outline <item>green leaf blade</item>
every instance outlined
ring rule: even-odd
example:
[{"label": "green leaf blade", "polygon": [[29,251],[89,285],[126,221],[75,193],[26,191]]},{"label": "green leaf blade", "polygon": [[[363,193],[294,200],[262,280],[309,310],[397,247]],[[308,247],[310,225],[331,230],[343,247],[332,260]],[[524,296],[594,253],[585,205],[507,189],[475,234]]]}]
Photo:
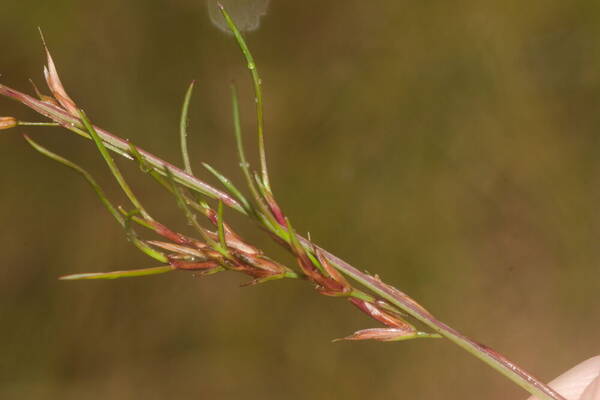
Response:
[{"label": "green leaf blade", "polygon": [[247,67],[250,73],[253,83],[255,95],[256,105],[257,124],[259,152],[262,179],[265,186],[270,190],[270,185],[266,157],[266,152],[264,142],[264,117],[262,87],[262,82],[252,54],[241,33],[229,14],[221,4],[217,4],[227,24],[231,30],[238,44],[247,63]]},{"label": "green leaf blade", "polygon": [[189,174],[189,175],[193,175],[191,165],[188,149],[187,137],[188,133],[188,118],[189,106],[193,90],[195,86],[195,81],[192,81],[187,90],[184,99],[184,103],[183,103],[180,121],[180,143],[185,172]]}]

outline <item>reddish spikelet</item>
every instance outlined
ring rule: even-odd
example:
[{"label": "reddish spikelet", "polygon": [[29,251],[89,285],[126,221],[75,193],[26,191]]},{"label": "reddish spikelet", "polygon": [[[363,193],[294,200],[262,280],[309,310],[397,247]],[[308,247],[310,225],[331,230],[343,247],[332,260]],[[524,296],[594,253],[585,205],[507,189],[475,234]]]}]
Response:
[{"label": "reddish spikelet", "polygon": [[398,318],[402,318],[406,316],[408,314],[403,313],[394,307],[392,306],[387,302],[383,300],[375,300],[374,304],[380,309],[390,314],[391,315],[397,316]]},{"label": "reddish spikelet", "polygon": [[312,279],[317,285],[316,289],[319,293],[323,295],[335,297],[346,296],[352,291],[352,288],[341,283],[331,278],[324,275],[317,271],[316,276]]},{"label": "reddish spikelet", "polygon": [[235,256],[240,262],[239,264],[232,268],[255,278],[251,281],[241,285],[242,287],[251,286],[271,280],[284,277],[286,273],[291,272],[287,267],[263,256],[257,256],[240,253]]},{"label": "reddish spikelet", "polygon": [[[262,252],[255,247],[250,245],[241,239],[241,237],[233,231],[229,225],[223,222],[223,227],[225,235],[225,241],[228,247],[239,251],[248,254],[261,254]],[[218,226],[218,215],[213,209],[209,207],[204,207],[205,215],[211,222],[214,226]],[[213,240],[218,241],[218,234],[213,232],[207,232]]]},{"label": "reddish spikelet", "polygon": [[288,269],[284,266],[274,261],[264,257],[255,256],[255,255],[239,253],[240,254],[236,254],[237,258],[244,264],[255,268],[267,274],[272,275],[279,275],[285,273]]},{"label": "reddish spikelet", "polygon": [[[298,241],[292,240],[289,245],[291,250],[296,257],[298,265],[304,274],[313,282],[318,283],[322,278],[321,274],[313,264],[308,255],[306,251]],[[289,234],[295,234],[289,223],[289,221],[285,220],[287,226]]]},{"label": "reddish spikelet", "polygon": [[182,270],[208,270],[220,267],[219,263],[215,261],[197,262],[189,262],[183,261],[171,260],[170,263],[174,268]]},{"label": "reddish spikelet", "polygon": [[259,255],[263,253],[255,247],[250,245],[242,240],[241,237],[231,230],[228,226],[224,224],[225,232],[225,237],[227,245],[232,248],[246,254]]},{"label": "reddish spikelet", "polygon": [[158,235],[162,236],[167,239],[173,242],[184,245],[191,245],[193,241],[185,236],[179,233],[175,232],[158,222],[153,220],[154,221],[146,221]]},{"label": "reddish spikelet", "polygon": [[316,289],[318,292],[320,294],[331,297],[339,297],[344,296],[347,294],[337,288],[333,288],[333,289],[323,287],[319,285]]},{"label": "reddish spikelet", "polygon": [[210,220],[213,225],[217,226],[218,222],[218,219],[217,212],[211,208],[207,206],[203,208],[205,211],[205,216]]},{"label": "reddish spikelet", "polygon": [[408,329],[400,328],[375,328],[360,330],[346,337],[340,339],[336,339],[333,341],[350,340],[373,340],[385,342],[403,340],[415,337],[416,331],[413,327]]},{"label": "reddish spikelet", "polygon": [[352,287],[342,274],[335,268],[331,264],[323,254],[321,250],[315,248],[315,253],[320,263],[332,279],[340,286],[342,294],[346,294],[352,291]]},{"label": "reddish spikelet", "polygon": [[264,198],[268,206],[271,213],[278,223],[285,225],[286,223],[286,219],[284,214],[271,193],[265,190]]},{"label": "reddish spikelet", "polygon": [[366,314],[370,316],[374,319],[389,327],[393,328],[406,329],[414,329],[410,324],[398,317],[392,315],[382,310],[374,304],[361,299],[353,298],[347,299],[358,308]]},{"label": "reddish spikelet", "polygon": [[[229,226],[223,224],[224,229],[225,233],[225,241],[228,248],[247,254],[259,255],[263,253],[258,249],[248,244],[242,240],[240,236],[233,232]],[[219,237],[217,233],[210,231],[206,231],[209,237],[215,241],[219,241]]]},{"label": "reddish spikelet", "polygon": [[[297,241],[291,241],[290,246],[296,256],[298,265],[299,265],[302,271],[307,277],[310,280],[316,284],[316,288],[321,294],[329,296],[342,296],[351,291],[351,287],[346,282],[344,283],[343,277],[339,277],[334,271],[333,274],[337,278],[330,277],[323,275],[320,270],[316,268],[312,261],[309,257],[307,252]],[[331,265],[327,264],[324,269],[328,268],[333,269]],[[335,279],[340,278],[343,280],[340,282]],[[290,232],[294,232],[290,228]]]},{"label": "reddish spikelet", "polygon": [[315,283],[320,286],[324,286],[325,280],[326,279],[316,268],[312,263],[306,253],[297,253],[296,256],[297,262],[300,267],[302,271],[309,279]]},{"label": "reddish spikelet", "polygon": [[16,118],[12,117],[8,116],[10,117],[0,117],[0,130],[4,130],[12,128],[16,126],[17,126],[17,122]]},{"label": "reddish spikelet", "polygon": [[396,288],[383,282],[377,274],[372,277],[381,284],[385,286],[398,297],[403,299],[405,302],[410,304],[415,309],[419,311],[423,314],[433,317],[431,313],[413,299],[403,292]]},{"label": "reddish spikelet", "polygon": [[79,117],[79,112],[75,103],[66,92],[62,84],[50,53],[42,36],[43,43],[47,58],[47,66],[44,67],[44,74],[48,87],[59,104],[63,106],[72,116]]},{"label": "reddish spikelet", "polygon": [[197,249],[184,246],[172,243],[159,241],[153,241],[151,240],[146,242],[149,244],[177,254],[203,259],[207,258],[207,254],[204,252]]},{"label": "reddish spikelet", "polygon": [[230,269],[243,273],[252,277],[256,279],[249,283],[241,285],[246,286],[253,285],[260,282],[262,280],[275,276],[280,276],[281,274],[276,273],[258,268],[248,264],[240,264],[242,263],[230,267]]}]

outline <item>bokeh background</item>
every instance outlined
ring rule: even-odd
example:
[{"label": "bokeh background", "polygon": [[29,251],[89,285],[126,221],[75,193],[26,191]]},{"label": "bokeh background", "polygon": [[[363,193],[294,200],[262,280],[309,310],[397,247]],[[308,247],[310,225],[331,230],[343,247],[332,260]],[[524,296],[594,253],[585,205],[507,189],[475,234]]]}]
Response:
[{"label": "bokeh background", "polygon": [[[273,0],[260,28],[247,36],[264,80],[269,159],[275,191],[297,228],[331,251],[408,292],[449,325],[502,352],[546,381],[599,351],[600,312],[600,3],[589,1],[359,1]],[[32,151],[14,129],[0,134],[0,252],[0,399],[396,399],[525,398],[526,393],[447,341],[416,341],[394,344],[329,342],[373,323],[342,301],[318,296],[303,282],[283,281],[241,290],[242,276],[227,273],[201,280],[185,273],[107,282],[61,282],[58,275],[156,265],[132,247],[82,178]],[[254,130],[252,92],[245,65],[232,38],[211,25],[204,1],[23,1],[2,1],[0,25],[2,83],[30,92],[29,77],[42,86],[43,55],[36,27],[42,26],[67,90],[98,124],[169,160],[179,161],[177,126],[184,89],[193,78],[199,82],[192,103],[190,144],[196,172],[212,181],[199,165],[206,160],[240,182],[231,127],[229,85],[232,80],[240,87],[248,144]],[[19,129],[91,170],[116,202],[126,204],[90,143],[59,129]],[[165,222],[187,230],[173,201],[133,165],[122,162],[128,177],[148,208]],[[293,262],[244,219],[228,211],[227,218],[254,243],[285,262]],[[0,99],[0,114],[39,121],[32,112],[9,100]]]}]

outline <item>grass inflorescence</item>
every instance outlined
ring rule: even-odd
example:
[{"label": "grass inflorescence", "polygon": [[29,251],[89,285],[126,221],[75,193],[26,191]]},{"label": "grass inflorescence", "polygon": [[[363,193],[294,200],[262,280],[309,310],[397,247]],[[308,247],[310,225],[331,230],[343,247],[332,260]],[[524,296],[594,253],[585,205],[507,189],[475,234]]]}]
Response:
[{"label": "grass inflorescence", "polygon": [[[202,164],[223,185],[222,189],[211,186],[194,174],[187,144],[189,107],[194,86],[193,81],[185,92],[179,129],[183,168],[179,168],[129,142],[94,125],[87,115],[67,93],[61,82],[55,64],[44,42],[47,59],[44,75],[52,96],[42,95],[36,87],[36,98],[0,84],[0,94],[18,101],[48,118],[52,122],[23,122],[11,117],[0,117],[0,129],[41,125],[59,126],[92,140],[118,184],[130,202],[130,208],[114,205],[90,173],[80,166],[51,151],[26,135],[25,140],[38,152],[74,170],[85,178],[108,211],[123,228],[127,239],[137,248],[161,265],[144,268],[118,271],[74,274],[59,278],[64,280],[111,279],[146,276],[178,271],[192,271],[201,276],[230,271],[242,273],[251,278],[245,285],[256,285],[279,279],[295,279],[309,282],[319,294],[344,300],[379,323],[380,327],[363,329],[339,340],[374,340],[386,342],[423,338],[446,338],[463,348],[540,399],[563,399],[559,394],[495,351],[468,338],[440,321],[408,295],[383,281],[376,275],[360,271],[297,233],[290,219],[276,200],[271,187],[265,149],[262,82],[253,56],[244,38],[225,9],[219,5],[221,12],[241,50],[253,83],[256,103],[256,126],[258,139],[259,171],[255,171],[247,160],[240,120],[239,104],[235,86],[231,89],[233,129],[236,142],[239,165],[245,180],[248,196],[229,179],[207,163]],[[197,238],[183,234],[154,219],[144,207],[113,160],[110,151],[135,162],[141,169],[174,197],[174,205],[180,208],[185,218],[198,234]],[[295,257],[297,266],[288,266],[269,257],[263,251],[244,240],[226,221],[226,207],[246,215]],[[147,239],[139,231],[151,233],[161,239]]]}]

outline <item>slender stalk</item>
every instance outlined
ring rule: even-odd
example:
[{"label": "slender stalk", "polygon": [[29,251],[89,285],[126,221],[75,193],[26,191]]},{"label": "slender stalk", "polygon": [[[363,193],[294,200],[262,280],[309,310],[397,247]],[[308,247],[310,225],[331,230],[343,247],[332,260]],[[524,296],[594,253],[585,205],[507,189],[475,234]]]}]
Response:
[{"label": "slender stalk", "polygon": [[[248,189],[249,189],[259,210],[268,222],[271,228],[274,228],[278,226],[277,222],[269,211],[267,206],[264,201],[263,196],[261,196],[255,185],[250,172],[250,165],[246,158],[244,150],[243,138],[240,119],[239,104],[237,95],[237,91],[234,85],[231,85],[232,103],[232,112],[234,128],[234,132],[236,140],[236,144],[238,149],[238,155],[240,162],[240,166],[246,179]],[[258,215],[258,211],[253,213]]]},{"label": "slender stalk", "polygon": [[247,45],[242,35],[223,6],[219,4],[219,8],[225,19],[229,27],[232,31],[247,63],[247,67],[250,72],[253,83],[255,95],[257,122],[258,140],[261,175],[263,183],[270,192],[270,184],[267,166],[265,145],[264,144],[264,115],[263,106],[262,83],[257,67],[252,54]]},{"label": "slender stalk", "polygon": [[21,121],[17,121],[17,125],[20,126],[42,126],[55,127],[60,126],[59,124],[52,122],[33,122]]},{"label": "slender stalk", "polygon": [[182,109],[180,121],[180,143],[185,172],[190,175],[193,175],[192,172],[190,159],[188,151],[187,137],[189,104],[190,102],[192,93],[195,85],[195,81],[192,81],[187,90],[185,95],[183,104]]},{"label": "slender stalk", "polygon": [[[373,292],[459,346],[541,400],[565,400],[562,396],[529,373],[499,353],[488,347],[478,343],[440,321],[401,292],[376,278],[360,271],[346,262],[298,235],[298,240],[307,248],[319,249],[327,259],[340,271]],[[138,148],[141,157],[160,172],[167,169],[175,180],[182,185],[202,193],[211,198],[219,200],[236,211],[248,215],[245,209],[233,198],[169,163],[150,153]],[[88,134],[82,130],[81,122],[63,110],[51,104],[43,102],[10,88],[0,84],[0,94],[20,102],[77,134],[89,138]],[[130,143],[100,128],[95,128],[100,138],[106,143],[107,147],[121,155],[130,159]],[[272,233],[285,240],[284,229],[272,229]],[[259,223],[264,223],[263,215],[258,213],[255,217]]]}]

